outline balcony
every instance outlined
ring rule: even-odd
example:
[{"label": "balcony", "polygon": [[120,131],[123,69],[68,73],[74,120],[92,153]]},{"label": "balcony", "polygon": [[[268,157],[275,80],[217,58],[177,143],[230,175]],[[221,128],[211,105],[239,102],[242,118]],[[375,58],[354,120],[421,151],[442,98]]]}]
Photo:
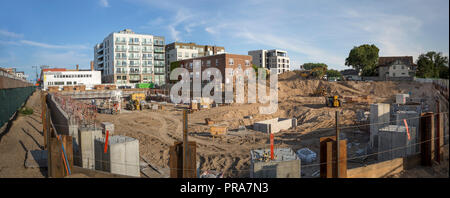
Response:
[{"label": "balcony", "polygon": [[130,71],[129,74],[140,74],[140,71]]},{"label": "balcony", "polygon": [[163,41],[155,40],[154,41],[154,45],[159,46],[164,46],[164,42]]},{"label": "balcony", "polygon": [[116,46],[115,51],[118,52],[124,52],[128,49],[124,48],[117,48]]},{"label": "balcony", "polygon": [[116,71],[116,74],[127,74],[127,71]]},{"label": "balcony", "polygon": [[153,51],[152,48],[144,48],[143,47],[142,52],[152,52]]},{"label": "balcony", "polygon": [[149,41],[151,42],[146,41],[148,42],[143,41],[142,44],[143,45],[153,45],[153,42]]},{"label": "balcony", "polygon": [[153,58],[154,57],[145,56],[144,55],[142,59],[145,60],[152,60]]},{"label": "balcony", "polygon": [[129,41],[129,43],[127,44],[132,45],[140,45],[140,42],[139,41],[135,42],[137,41]]},{"label": "balcony", "polygon": [[154,59],[157,60],[164,60],[164,56],[154,56]]},{"label": "balcony", "polygon": [[133,48],[129,48],[129,50],[127,51],[132,52],[139,52],[140,50],[140,48],[135,48],[137,47]]},{"label": "balcony", "polygon": [[127,58],[130,60],[139,60],[140,58],[140,56],[131,56]]},{"label": "balcony", "polygon": [[115,44],[127,44],[126,40],[117,40],[116,39]]},{"label": "balcony", "polygon": [[115,59],[126,60],[127,58],[127,56],[116,56]]}]

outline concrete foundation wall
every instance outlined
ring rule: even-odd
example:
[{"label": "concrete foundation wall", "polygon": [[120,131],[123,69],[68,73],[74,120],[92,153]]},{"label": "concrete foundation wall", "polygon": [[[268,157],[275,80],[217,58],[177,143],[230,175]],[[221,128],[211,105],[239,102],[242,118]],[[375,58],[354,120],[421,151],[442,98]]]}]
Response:
[{"label": "concrete foundation wall", "polygon": [[390,125],[380,129],[378,134],[379,138],[378,147],[378,160],[382,161],[405,157],[416,153],[416,147],[413,140],[416,136],[416,128],[409,127],[410,139],[409,139],[406,131],[406,127],[402,126],[394,125]]},{"label": "concrete foundation wall", "polygon": [[390,117],[390,105],[388,104],[379,103],[375,104],[371,104],[370,107],[370,147],[374,150],[376,150],[378,141],[378,132],[380,128],[384,127],[389,125]]},{"label": "concrete foundation wall", "polygon": [[56,102],[52,95],[48,93],[47,98],[47,103],[50,108],[51,115],[52,121],[55,127],[58,134],[65,135],[70,135],[69,124],[72,124],[69,119],[69,117],[66,112],[64,112],[61,108]]},{"label": "concrete foundation wall", "polygon": [[99,138],[95,140],[95,153],[96,161],[100,161],[102,162],[96,165],[96,169],[99,170],[109,172],[116,174],[138,177],[140,177],[139,154],[139,141],[133,138],[125,136],[110,136],[108,142],[108,148],[106,153],[104,153],[105,138]]},{"label": "concrete foundation wall", "polygon": [[77,159],[81,160],[81,167],[91,169],[95,169],[95,151],[94,140],[102,137],[102,133],[101,129],[85,128],[80,128],[79,131],[79,135],[78,140],[80,147],[80,155],[73,158],[79,158]]},{"label": "concrete foundation wall", "polygon": [[405,104],[407,101],[408,96],[409,98],[409,94],[397,94],[395,95],[396,99],[396,103],[399,104]]},{"label": "concrete foundation wall", "polygon": [[295,127],[297,122],[295,118],[294,119],[280,118],[273,118],[273,119],[261,121],[254,123],[253,128],[254,130],[261,131],[267,133],[276,133],[282,130],[286,130],[293,127],[295,123]]},{"label": "concrete foundation wall", "polygon": [[[417,133],[418,133],[420,120],[420,114],[415,111],[397,111],[395,115],[396,119],[396,125],[403,126],[404,126],[404,119],[406,119],[408,127],[413,128],[415,128],[416,132]],[[419,151],[419,148],[420,144],[417,144],[419,141],[419,135],[415,134],[414,137],[411,137],[412,141],[413,141],[412,144],[416,144],[415,146],[415,151]]]},{"label": "concrete foundation wall", "polygon": [[251,156],[251,162],[250,169],[251,167],[250,177],[253,178],[301,178],[301,161],[297,154],[293,150],[289,148],[278,148],[274,150],[274,160],[265,159],[266,154],[270,154],[270,149],[252,150],[250,154]]},{"label": "concrete foundation wall", "polygon": [[298,158],[298,160],[284,161],[280,161],[258,162],[251,165],[251,178],[300,178],[301,176],[301,162]]},{"label": "concrete foundation wall", "polygon": [[405,158],[397,158],[390,160],[361,167],[349,169],[347,171],[347,178],[381,178],[386,177],[393,174],[400,173],[401,171],[415,167],[420,164],[420,155],[415,155]]},{"label": "concrete foundation wall", "polygon": [[113,135],[114,133],[114,124],[113,124],[109,122],[103,122],[102,121],[101,126],[103,130],[103,134],[106,134],[106,131],[110,132],[109,133],[109,135]]}]

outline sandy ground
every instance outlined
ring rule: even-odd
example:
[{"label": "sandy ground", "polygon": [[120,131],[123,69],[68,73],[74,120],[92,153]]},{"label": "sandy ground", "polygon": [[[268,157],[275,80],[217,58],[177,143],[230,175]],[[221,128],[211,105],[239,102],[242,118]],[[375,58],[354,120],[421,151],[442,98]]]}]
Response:
[{"label": "sandy ground", "polygon": [[[224,171],[224,177],[249,177],[250,165],[250,151],[259,148],[269,148],[268,135],[250,129],[254,122],[276,117],[297,118],[299,122],[299,127],[275,134],[275,147],[288,147],[296,150],[306,147],[319,154],[319,138],[334,135],[334,114],[336,109],[341,112],[340,125],[345,128],[342,130],[343,136],[353,143],[354,147],[349,149],[349,157],[352,157],[355,151],[366,146],[368,140],[368,127],[355,127],[357,110],[369,110],[369,106],[360,104],[346,104],[340,108],[334,108],[324,107],[324,97],[311,97],[312,93],[320,86],[324,87],[330,95],[336,94],[340,96],[370,95],[377,102],[394,103],[396,93],[411,93],[413,98],[425,98],[429,102],[430,110],[434,111],[435,106],[434,101],[435,90],[432,85],[409,82],[330,82],[315,80],[301,80],[291,73],[280,75],[279,86],[279,109],[276,113],[269,115],[259,114],[258,108],[261,104],[235,104],[194,112],[189,115],[189,141],[197,141],[197,160],[202,171],[209,170]],[[181,125],[183,107],[179,106],[167,105],[164,110],[126,111],[119,115],[98,114],[98,122],[107,121],[115,123],[115,133],[136,138],[140,140],[140,155],[155,167],[162,169],[168,169],[169,147],[176,141],[182,141],[182,132]],[[210,118],[218,125],[228,126],[229,132],[225,137],[213,139],[209,134],[209,127],[205,123],[204,118]],[[309,177],[319,169],[318,165],[302,164],[302,177]],[[243,120],[247,128],[247,132],[238,132],[239,120]],[[348,168],[358,166],[359,161],[349,160]],[[448,111],[448,101],[445,110],[441,106],[441,111]],[[318,157],[312,164],[320,163]],[[244,119],[244,116],[252,116],[252,119]],[[365,161],[370,162],[370,157]]]},{"label": "sandy ground", "polygon": [[32,115],[21,115],[19,114],[12,124],[9,130],[5,131],[6,126],[4,126],[0,134],[0,177],[13,178],[28,177],[39,178],[46,177],[47,173],[46,168],[42,169],[36,168],[25,168],[25,161],[27,157],[27,152],[30,150],[39,150],[43,149],[42,123],[41,122],[40,91],[35,91],[26,103],[26,107],[31,107],[34,111]]},{"label": "sandy ground", "polygon": [[[340,122],[343,136],[353,145],[348,151],[349,158],[353,157],[356,150],[364,148],[368,141],[368,126],[354,127],[357,123],[355,114],[359,110],[369,110],[369,106],[361,104],[344,104],[344,107],[336,108],[324,107],[324,97],[312,97],[311,94],[320,86],[325,87],[329,95],[336,94],[341,97],[356,95],[369,95],[374,98],[374,102],[394,102],[394,94],[411,92],[413,98],[424,98],[429,102],[430,110],[435,111],[436,92],[432,85],[409,82],[327,82],[315,80],[301,80],[291,73],[286,73],[280,76],[279,85],[279,107],[276,113],[269,115],[261,115],[258,110],[259,104],[235,104],[194,112],[189,115],[189,140],[197,142],[197,161],[201,170],[214,170],[223,171],[225,177],[249,177],[250,165],[250,151],[254,149],[269,148],[268,135],[264,133],[251,130],[251,126],[254,122],[276,117],[297,118],[299,124],[298,128],[282,131],[275,134],[275,147],[298,149],[306,147],[319,154],[319,138],[334,135],[334,113],[336,109],[341,112]],[[154,167],[167,174],[169,155],[169,148],[176,141],[182,141],[182,114],[183,106],[166,105],[164,110],[125,111],[118,115],[97,114],[97,123],[107,121],[115,124],[115,134],[125,135],[136,138],[140,141],[140,156],[147,161]],[[25,104],[34,109],[34,114],[29,116],[19,115],[7,132],[0,132],[0,177],[46,177],[46,169],[41,170],[34,168],[25,168],[24,163],[28,150],[41,149],[43,143],[42,132],[40,101],[40,92],[35,92]],[[448,145],[446,148],[447,156],[442,164],[430,168],[422,167],[405,171],[392,177],[440,177],[448,173]],[[209,134],[209,126],[205,125],[204,118],[211,118],[216,124],[228,126],[230,132],[222,138],[212,138]],[[302,163],[302,177],[311,177],[313,173],[319,171],[318,158],[310,164]],[[348,168],[370,162],[370,157],[362,161],[348,160]],[[239,120],[243,120],[247,128],[247,131],[237,131],[239,125]],[[448,112],[448,101],[441,101],[441,112]],[[446,114],[446,134],[448,143],[448,114]],[[244,116],[253,116],[250,120]]]}]

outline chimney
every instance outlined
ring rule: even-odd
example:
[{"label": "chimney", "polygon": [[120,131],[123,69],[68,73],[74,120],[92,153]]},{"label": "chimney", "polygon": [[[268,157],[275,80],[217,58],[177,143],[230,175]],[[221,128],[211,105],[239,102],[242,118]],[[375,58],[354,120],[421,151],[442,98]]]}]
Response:
[{"label": "chimney", "polygon": [[76,67],[76,71],[79,71],[79,65],[77,63]]},{"label": "chimney", "polygon": [[92,71],[94,71],[94,62],[92,61],[90,62],[91,70]]}]

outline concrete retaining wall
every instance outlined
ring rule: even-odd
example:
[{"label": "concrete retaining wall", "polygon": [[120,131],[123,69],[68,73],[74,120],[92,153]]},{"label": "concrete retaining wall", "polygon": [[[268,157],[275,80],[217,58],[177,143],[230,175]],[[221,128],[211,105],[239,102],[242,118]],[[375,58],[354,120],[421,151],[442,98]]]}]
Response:
[{"label": "concrete retaining wall", "polygon": [[117,174],[138,177],[140,177],[139,154],[139,141],[133,138],[125,136],[110,136],[108,139],[108,145],[107,152],[104,154],[105,138],[97,138],[95,141],[95,154],[96,162],[102,162],[100,163],[96,163],[96,170],[100,170]]}]

